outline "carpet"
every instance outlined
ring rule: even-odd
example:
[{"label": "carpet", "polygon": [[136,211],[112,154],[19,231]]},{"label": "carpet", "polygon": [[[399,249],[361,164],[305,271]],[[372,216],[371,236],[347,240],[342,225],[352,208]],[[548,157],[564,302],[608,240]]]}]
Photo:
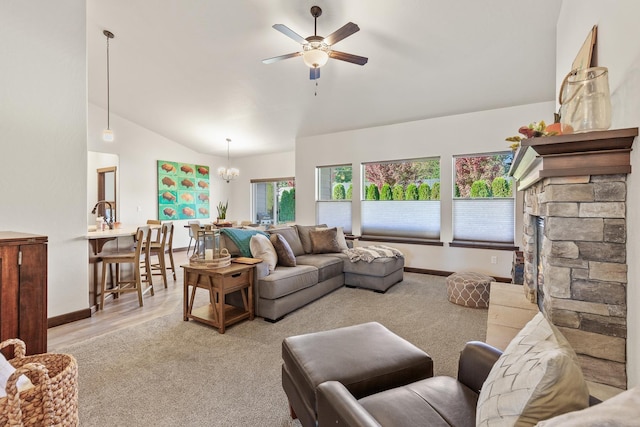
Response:
[{"label": "carpet", "polygon": [[222,336],[215,329],[192,321],[184,322],[180,311],[124,330],[96,337],[59,349],[76,357],[79,365],[79,413],[81,426],[299,426],[299,422],[290,420],[287,400],[281,386],[281,343],[284,337],[371,321],[377,321],[430,354],[434,361],[435,375],[456,376],[459,351],[468,340],[485,340],[487,311],[462,307],[447,302],[445,278],[406,272],[404,281],[382,294],[360,289],[341,288],[272,324],[259,318],[230,326]]}]

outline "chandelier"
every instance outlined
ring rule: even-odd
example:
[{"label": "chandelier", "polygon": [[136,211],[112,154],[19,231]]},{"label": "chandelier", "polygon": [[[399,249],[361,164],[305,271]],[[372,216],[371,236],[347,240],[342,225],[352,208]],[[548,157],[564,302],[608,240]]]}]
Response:
[{"label": "chandelier", "polygon": [[220,167],[217,172],[219,177],[224,180],[228,183],[233,179],[237,178],[239,175],[239,170],[236,168],[229,168],[229,145],[232,139],[227,138],[227,166]]}]

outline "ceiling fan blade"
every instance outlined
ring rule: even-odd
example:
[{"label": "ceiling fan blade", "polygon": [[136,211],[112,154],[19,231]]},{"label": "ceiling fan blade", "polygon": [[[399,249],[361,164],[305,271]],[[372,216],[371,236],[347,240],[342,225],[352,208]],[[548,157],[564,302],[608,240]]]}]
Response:
[{"label": "ceiling fan blade", "polygon": [[324,42],[330,45],[333,45],[345,38],[351,35],[360,30],[357,24],[349,22],[328,36],[324,38]]},{"label": "ceiling fan blade", "polygon": [[338,51],[332,50],[329,54],[330,57],[336,59],[352,63],[359,65],[364,65],[368,62],[368,58]]},{"label": "ceiling fan blade", "polygon": [[284,55],[274,57],[262,60],[263,64],[269,64],[280,61],[286,59],[295,57],[303,55],[302,54],[302,52],[294,52],[296,53],[292,53]]},{"label": "ceiling fan blade", "polygon": [[303,45],[307,44],[308,42],[307,40],[286,26],[282,24],[275,24],[274,23],[273,28],[294,40],[295,41]]},{"label": "ceiling fan blade", "polygon": [[310,68],[310,80],[316,80],[320,78],[320,68],[318,67],[314,68]]}]

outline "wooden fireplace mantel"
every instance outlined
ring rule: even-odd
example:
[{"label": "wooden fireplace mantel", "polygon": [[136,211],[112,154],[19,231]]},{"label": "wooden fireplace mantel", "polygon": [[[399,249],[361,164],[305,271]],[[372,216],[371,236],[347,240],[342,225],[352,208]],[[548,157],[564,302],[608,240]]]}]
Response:
[{"label": "wooden fireplace mantel", "polygon": [[627,174],[631,172],[630,155],[634,139],[638,134],[638,127],[622,129],[523,139],[519,148],[515,154],[509,173],[517,182],[517,190],[524,190],[544,178],[566,176],[619,174],[623,173]]}]

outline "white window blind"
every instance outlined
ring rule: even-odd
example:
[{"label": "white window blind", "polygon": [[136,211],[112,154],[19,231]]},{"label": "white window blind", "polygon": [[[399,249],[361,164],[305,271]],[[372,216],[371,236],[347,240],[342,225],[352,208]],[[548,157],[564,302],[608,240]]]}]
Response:
[{"label": "white window blind", "polygon": [[440,201],[435,200],[427,201],[362,201],[362,234],[368,236],[400,237],[426,239],[440,239]]},{"label": "white window blind", "polygon": [[317,224],[326,224],[330,227],[343,227],[343,231],[346,233],[351,233],[352,229],[351,201],[317,201],[317,212],[316,214]]},{"label": "white window blind", "polygon": [[514,198],[497,198],[493,199],[453,199],[453,220],[454,240],[474,241],[513,244],[514,240],[515,221],[514,214]]}]

